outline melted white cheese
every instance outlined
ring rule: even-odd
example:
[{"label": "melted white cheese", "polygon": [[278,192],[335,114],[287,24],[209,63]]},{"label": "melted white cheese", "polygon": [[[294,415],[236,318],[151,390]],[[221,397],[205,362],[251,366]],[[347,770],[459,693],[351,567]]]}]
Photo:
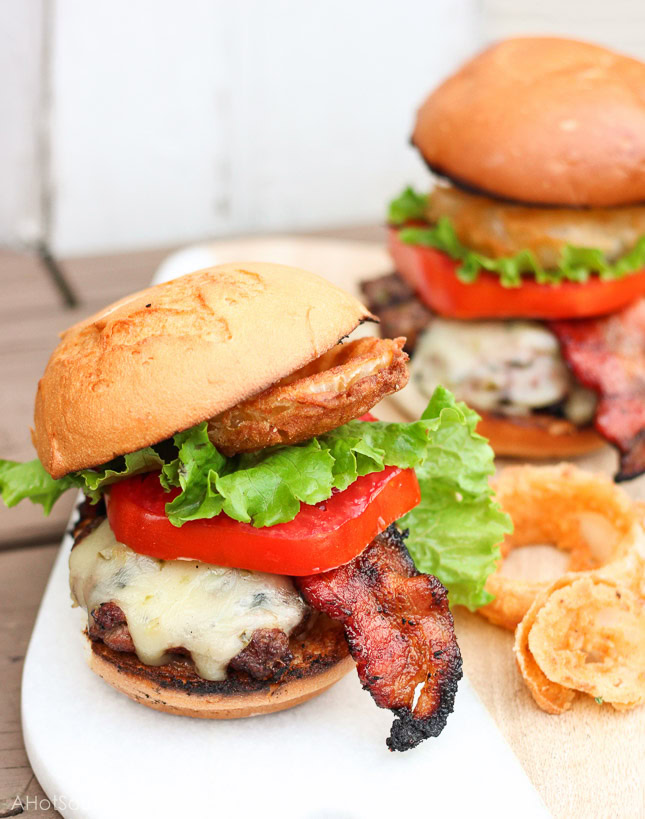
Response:
[{"label": "melted white cheese", "polygon": [[72,599],[89,613],[103,602],[114,602],[123,610],[138,658],[147,665],[161,665],[169,660],[167,653],[170,648],[183,647],[189,651],[199,675],[210,680],[225,679],[228,662],[247,645],[256,629],[277,628],[289,634],[302,620],[306,607],[288,577],[214,566],[197,561],[179,560],[162,561],[139,554],[117,541],[106,520],[76,546],[70,554],[70,584]]},{"label": "melted white cheese", "polygon": [[477,321],[462,322],[443,319],[434,319],[420,338],[411,366],[411,377],[419,391],[427,397],[431,396],[436,386],[442,384],[475,409],[507,415],[527,415],[533,410],[565,401],[564,412],[574,423],[583,424],[592,420],[596,397],[574,381],[562,357],[556,337],[538,322],[522,321]]}]

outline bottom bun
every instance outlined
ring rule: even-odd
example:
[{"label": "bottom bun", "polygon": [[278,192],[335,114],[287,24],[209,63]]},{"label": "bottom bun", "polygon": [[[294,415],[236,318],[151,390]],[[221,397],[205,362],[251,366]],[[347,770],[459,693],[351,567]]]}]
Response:
[{"label": "bottom bun", "polygon": [[534,414],[527,416],[506,417],[477,410],[481,420],[476,431],[488,439],[496,455],[509,457],[548,458],[566,458],[586,454],[603,446],[605,442],[592,426],[579,428],[566,419],[546,414]]},{"label": "bottom bun", "polygon": [[278,682],[256,680],[244,672],[230,671],[227,679],[220,681],[208,681],[197,675],[191,660],[178,656],[164,666],[146,666],[134,654],[114,651],[101,642],[92,642],[91,647],[90,667],[109,684],[132,699],[151,708],[171,714],[209,719],[230,719],[248,717],[279,711],[295,706],[325,691],[355,667],[349,652],[341,625],[320,615],[306,633],[290,639],[290,649],[293,655],[293,661]]}]

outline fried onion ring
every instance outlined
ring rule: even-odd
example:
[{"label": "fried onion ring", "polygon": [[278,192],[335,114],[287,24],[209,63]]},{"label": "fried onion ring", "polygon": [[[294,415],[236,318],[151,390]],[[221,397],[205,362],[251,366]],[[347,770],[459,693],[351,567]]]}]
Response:
[{"label": "fried onion ring", "polygon": [[550,680],[539,667],[529,648],[528,638],[538,612],[548,597],[548,592],[542,592],[533,603],[515,631],[514,653],[521,674],[536,704],[543,710],[551,714],[560,714],[570,708],[576,696],[576,692]]},{"label": "fried onion ring", "polygon": [[513,548],[538,544],[551,544],[569,554],[568,572],[584,572],[611,563],[627,554],[639,530],[640,512],[627,494],[605,477],[582,471],[569,463],[555,466],[519,466],[505,469],[495,483],[497,499],[513,520],[514,530],[501,544],[501,557],[496,570],[488,579],[485,589],[496,598],[478,611],[493,623],[512,630],[522,621],[537,596],[551,585],[550,581],[539,582],[513,578],[499,573],[504,559]]},{"label": "fried onion ring", "polygon": [[609,703],[630,706],[645,703],[645,602],[628,589],[592,572],[576,578],[554,590],[536,613],[535,621],[528,634],[529,649],[536,663],[548,679],[567,688],[585,693]]},{"label": "fried onion ring", "polygon": [[599,704],[604,702],[621,711],[645,704],[645,535],[642,528],[645,508],[637,502],[633,509],[641,522],[634,525],[625,541],[627,549],[623,556],[595,570],[580,573],[570,572],[560,577],[536,597],[515,632],[514,651],[520,672],[537,705],[548,713],[559,714],[570,708],[578,692],[593,696]]},{"label": "fried onion ring", "polygon": [[404,387],[409,377],[406,363],[409,357],[403,352],[404,338],[390,340],[369,337],[338,345],[307,365],[256,396],[229,409],[209,421],[208,432],[211,442],[226,456],[280,444],[294,444],[325,433],[364,414],[384,397]]},{"label": "fried onion ring", "polygon": [[607,702],[617,710],[626,710],[645,703],[645,537],[640,530],[627,555],[603,568],[581,574],[567,573],[538,595],[516,630],[514,650],[520,672],[537,705],[548,713],[559,714],[569,709],[579,691],[595,697],[598,702]]}]

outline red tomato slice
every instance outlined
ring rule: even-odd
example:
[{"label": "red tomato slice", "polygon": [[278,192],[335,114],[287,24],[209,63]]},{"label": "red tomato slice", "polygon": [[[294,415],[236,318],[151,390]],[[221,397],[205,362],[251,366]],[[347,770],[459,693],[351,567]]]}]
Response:
[{"label": "red tomato slice", "polygon": [[607,314],[616,312],[645,294],[645,270],[632,273],[620,279],[604,281],[595,276],[585,283],[564,282],[558,285],[539,284],[533,279],[525,279],[520,287],[508,288],[502,286],[497,276],[482,270],[476,281],[470,284],[461,282],[455,274],[459,264],[446,254],[433,248],[403,243],[399,238],[397,229],[389,228],[389,249],[397,269],[429,307],[442,316],[460,319],[491,318],[532,318],[541,319],[580,318]]},{"label": "red tomato slice", "polygon": [[165,505],[180,492],[165,493],[159,484],[158,473],[149,473],[122,480],[110,487],[108,502],[108,518],[116,538],[137,552],[161,559],[189,558],[217,565],[296,576],[319,573],[346,563],[361,553],[374,537],[420,502],[420,490],[414,470],[387,466],[383,471],[360,477],[347,489],[316,505],[302,505],[299,514],[290,522],[262,528],[239,522],[223,514],[209,520],[189,521],[179,528],[172,525],[164,513]]}]

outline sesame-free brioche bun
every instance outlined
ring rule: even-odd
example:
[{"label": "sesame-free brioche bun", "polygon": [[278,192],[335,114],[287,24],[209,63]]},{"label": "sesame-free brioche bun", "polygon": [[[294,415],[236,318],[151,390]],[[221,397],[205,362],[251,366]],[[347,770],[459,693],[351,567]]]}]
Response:
[{"label": "sesame-free brioche bun", "polygon": [[43,467],[56,479],[74,470],[100,465],[117,456],[151,445],[220,413],[255,394],[326,352],[360,323],[373,318],[366,308],[350,295],[314,274],[293,267],[264,263],[238,263],[208,268],[130,295],[65,331],[38,385],[32,438]]},{"label": "sesame-free brioche bun", "polygon": [[546,414],[535,414],[524,417],[505,417],[477,410],[482,419],[477,426],[477,432],[487,438],[497,456],[539,459],[568,458],[583,455],[604,446],[605,442],[598,434],[592,426],[577,427],[568,420]]},{"label": "sesame-free brioche bun", "polygon": [[504,40],[470,60],[428,97],[419,110],[412,140],[432,170],[468,187],[497,196],[529,203],[571,206],[613,206],[645,202],[645,64],[596,45],[552,37],[529,37]]},{"label": "sesame-free brioche bun", "polygon": [[173,714],[208,719],[228,719],[254,716],[287,709],[300,704],[322,693],[355,668],[340,624],[320,616],[312,628],[304,637],[291,637],[290,644],[293,660],[281,679],[274,683],[256,680],[242,672],[230,671],[226,679],[221,681],[211,681],[198,677],[189,659],[178,657],[164,666],[145,666],[134,654],[114,651],[101,642],[91,642],[90,668],[114,688],[136,701],[151,708]]}]

